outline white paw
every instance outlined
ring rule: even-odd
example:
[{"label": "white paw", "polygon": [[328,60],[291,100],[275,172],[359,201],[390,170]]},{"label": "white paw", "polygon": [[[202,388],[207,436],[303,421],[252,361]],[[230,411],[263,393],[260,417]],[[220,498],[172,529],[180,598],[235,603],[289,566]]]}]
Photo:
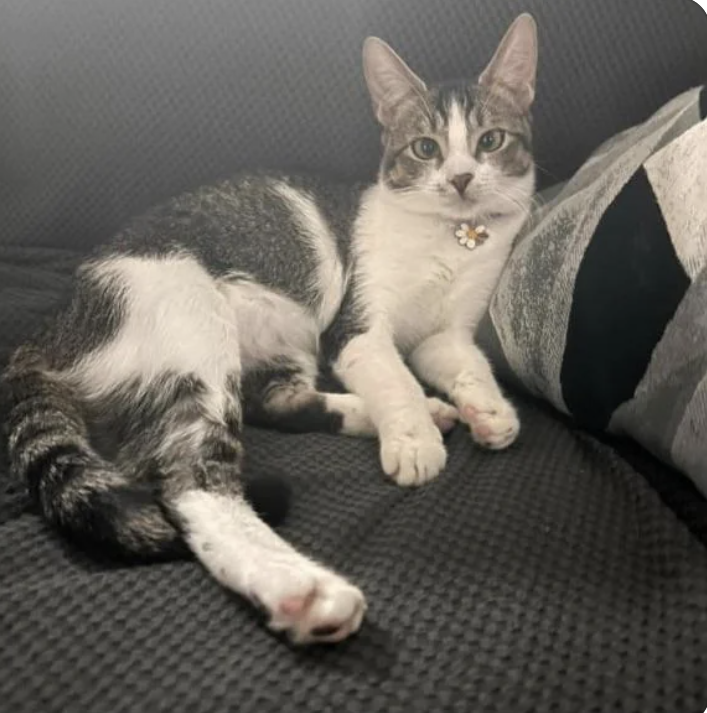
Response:
[{"label": "white paw", "polygon": [[381,437],[381,461],[384,472],[395,480],[400,486],[418,486],[435,478],[445,466],[447,457],[446,450],[442,442],[441,432],[431,423],[429,428],[404,432],[394,432]]},{"label": "white paw", "polygon": [[498,397],[492,400],[483,398],[460,404],[459,412],[462,420],[469,425],[472,436],[479,445],[492,450],[501,450],[510,446],[516,439],[520,430],[520,423],[514,407],[502,397]]},{"label": "white paw", "polygon": [[441,433],[445,434],[452,430],[459,419],[459,413],[455,407],[437,398],[429,397],[427,401],[428,410],[435,424]]},{"label": "white paw", "polygon": [[250,586],[251,598],[270,615],[268,625],[273,631],[285,632],[294,644],[333,643],[342,641],[360,629],[366,608],[365,598],[361,591],[336,574],[306,560],[302,562],[269,565],[259,571]]}]

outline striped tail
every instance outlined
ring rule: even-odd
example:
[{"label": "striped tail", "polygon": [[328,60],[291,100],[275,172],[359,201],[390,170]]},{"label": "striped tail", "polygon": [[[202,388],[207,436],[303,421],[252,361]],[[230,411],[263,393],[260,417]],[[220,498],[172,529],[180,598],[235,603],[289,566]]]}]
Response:
[{"label": "striped tail", "polygon": [[11,468],[16,476],[26,480],[30,494],[46,520],[80,545],[114,556],[136,559],[168,559],[186,555],[188,550],[178,531],[166,518],[150,485],[130,481],[91,447],[82,409],[71,389],[52,375],[44,358],[35,349],[25,348],[17,352],[4,376],[4,384],[10,401],[10,412],[7,424],[7,445]]}]

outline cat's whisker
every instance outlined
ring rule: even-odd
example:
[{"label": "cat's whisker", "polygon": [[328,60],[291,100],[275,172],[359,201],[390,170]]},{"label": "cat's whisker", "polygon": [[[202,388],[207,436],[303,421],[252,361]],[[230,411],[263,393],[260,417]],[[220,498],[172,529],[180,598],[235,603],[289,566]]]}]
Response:
[{"label": "cat's whisker", "polygon": [[547,169],[534,159],[533,163],[536,169],[537,169],[557,183],[561,183],[563,179]]},{"label": "cat's whisker", "polygon": [[537,194],[529,195],[519,191],[514,195],[512,191],[516,189],[506,189],[511,192],[506,194],[508,198],[516,201],[519,207],[528,208],[531,210],[541,208],[544,204],[541,199],[538,198]]},{"label": "cat's whisker", "polygon": [[529,194],[525,191],[513,185],[507,185],[502,188],[498,192],[517,196],[523,201],[535,201],[537,194]]},{"label": "cat's whisker", "polygon": [[416,194],[421,194],[425,192],[417,186],[407,186],[409,187],[396,188],[395,193],[400,196],[404,196]]},{"label": "cat's whisker", "polygon": [[[523,212],[529,212],[534,208],[540,208],[542,205],[535,196],[529,196],[523,192],[513,188],[508,187],[504,190],[492,189],[491,195],[496,198],[508,201],[516,208]],[[515,190],[515,195],[512,194]]]}]

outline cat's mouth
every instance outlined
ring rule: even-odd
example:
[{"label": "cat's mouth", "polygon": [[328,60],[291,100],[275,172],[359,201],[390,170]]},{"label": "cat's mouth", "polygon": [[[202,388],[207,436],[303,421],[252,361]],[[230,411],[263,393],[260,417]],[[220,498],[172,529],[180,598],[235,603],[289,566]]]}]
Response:
[{"label": "cat's mouth", "polygon": [[469,207],[479,203],[479,197],[473,192],[466,193],[461,196],[456,192],[450,191],[444,188],[440,188],[438,192],[448,205],[459,207]]}]

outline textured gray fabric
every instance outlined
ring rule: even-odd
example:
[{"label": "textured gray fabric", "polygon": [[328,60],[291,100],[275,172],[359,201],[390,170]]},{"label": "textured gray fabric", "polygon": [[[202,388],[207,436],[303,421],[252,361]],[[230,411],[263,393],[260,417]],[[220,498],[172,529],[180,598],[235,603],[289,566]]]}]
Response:
[{"label": "textured gray fabric", "polygon": [[[475,449],[465,431],[457,430],[448,441],[450,462],[439,481],[417,491],[398,489],[381,475],[375,443],[322,435],[294,436],[249,430],[245,438],[251,473],[279,471],[290,475],[295,500],[283,533],[304,549],[350,575],[365,588],[371,605],[369,618],[359,637],[334,649],[294,652],[264,632],[248,606],[223,591],[192,562],[129,569],[90,559],[60,540],[28,509],[25,489],[0,467],[0,711],[9,713],[74,711],[273,712],[427,713],[431,711],[561,713],[621,711],[625,713],[700,713],[707,704],[707,647],[703,634],[707,620],[707,552],[629,464],[613,450],[560,421],[547,407],[517,398],[524,427],[518,443],[508,452],[494,454]],[[79,256],[66,250],[0,250],[0,359],[50,311]],[[683,516],[696,536],[707,544],[707,506],[673,473],[633,451],[630,458]]]},{"label": "textured gray fabric", "polygon": [[[625,461],[533,403],[520,406],[525,429],[517,446],[505,454],[480,453],[460,430],[451,436],[449,471],[427,489],[399,490],[381,478],[375,445],[321,436],[292,437],[253,431],[247,434],[252,469],[285,468],[292,474],[295,502],[285,533],[307,550],[343,569],[365,588],[371,603],[370,618],[359,637],[335,649],[293,652],[262,631],[249,608],[222,591],[192,563],[130,569],[98,563],[67,547],[27,511],[24,488],[0,473],[0,711],[209,711],[362,711],[399,711],[700,713],[707,704],[706,552]],[[676,93],[703,81],[707,57],[704,12],[690,0],[306,0],[5,0],[0,25],[0,218],[0,363],[50,309],[78,256],[73,251],[108,237],[125,219],[181,189],[248,166],[300,167],[358,177],[373,175],[379,145],[360,74],[360,43],[371,32],[388,39],[420,73],[435,79],[474,72],[484,63],[513,15],[528,9],[539,18],[542,48],[536,131],[540,162],[552,181],[566,178],[601,140],[642,118]],[[704,503],[689,489],[675,489],[679,478],[656,464],[650,478],[706,539]]]},{"label": "textured gray fabric", "polygon": [[[651,446],[655,453],[679,466],[693,477],[702,491],[707,493],[707,403],[704,398],[704,387],[707,380],[707,270],[703,269],[693,283],[655,350],[652,360],[633,398],[617,409],[610,424],[612,430],[632,434],[640,441]],[[707,236],[707,219],[704,229]],[[704,256],[707,262],[707,245]]]},{"label": "textured gray fabric", "polygon": [[137,568],[114,568],[88,560],[47,531],[36,517],[3,503],[1,513],[0,596],[0,710],[10,713],[76,711],[189,711],[405,713],[439,711],[564,713],[620,711],[627,713],[700,713],[707,703],[707,622],[707,554],[633,470],[610,449],[560,423],[553,415],[526,401],[519,407],[525,428],[518,445],[505,453],[489,454],[474,448],[465,432],[455,431],[450,440],[450,464],[439,480],[417,491],[399,489],[381,476],[375,444],[341,437],[280,435],[257,431],[247,432],[248,459],[254,471],[284,468],[291,474],[295,496],[292,515],[283,532],[298,545],[344,571],[365,589],[371,606],[366,624],[356,638],[336,648],[294,652],[262,630],[248,607],[219,588],[194,562]]},{"label": "textured gray fabric", "polygon": [[[567,341],[573,315],[583,297],[576,296],[576,280],[609,209],[620,205],[625,186],[643,170],[650,190],[649,201],[658,204],[675,264],[690,284],[665,330],[652,346],[650,360],[631,397],[617,407],[607,426],[613,432],[631,435],[660,457],[684,469],[703,492],[707,494],[707,402],[704,395],[707,376],[707,121],[702,121],[701,106],[707,91],[700,88],[681,94],[635,129],[625,131],[598,149],[552,201],[540,207],[526,234],[522,235],[502,275],[480,335],[492,359],[511,370],[518,381],[565,413],[574,413],[566,399]],[[634,269],[655,259],[639,242],[629,258]],[[610,237],[617,242],[628,240],[636,216],[627,216],[623,226]],[[626,358],[621,334],[615,334],[613,367]],[[626,264],[612,264],[605,267],[620,274],[626,271]],[[611,368],[603,377],[608,381],[622,378]],[[619,211],[633,212],[637,206],[627,203]],[[650,224],[641,230],[654,230]]]},{"label": "textured gray fabric", "polygon": [[540,35],[540,62],[535,132],[541,179],[552,183],[568,177],[601,140],[645,117],[673,95],[704,81],[707,64],[707,16],[692,0],[306,0],[61,0],[4,0],[0,28],[0,218],[2,243],[59,247],[86,246],[107,238],[128,218],[170,195],[245,167],[300,167],[358,178],[373,177],[379,157],[379,142],[361,74],[361,43],[366,34],[378,34],[393,44],[419,73],[433,80],[474,74],[483,67],[512,18],[525,9],[537,15]]}]

